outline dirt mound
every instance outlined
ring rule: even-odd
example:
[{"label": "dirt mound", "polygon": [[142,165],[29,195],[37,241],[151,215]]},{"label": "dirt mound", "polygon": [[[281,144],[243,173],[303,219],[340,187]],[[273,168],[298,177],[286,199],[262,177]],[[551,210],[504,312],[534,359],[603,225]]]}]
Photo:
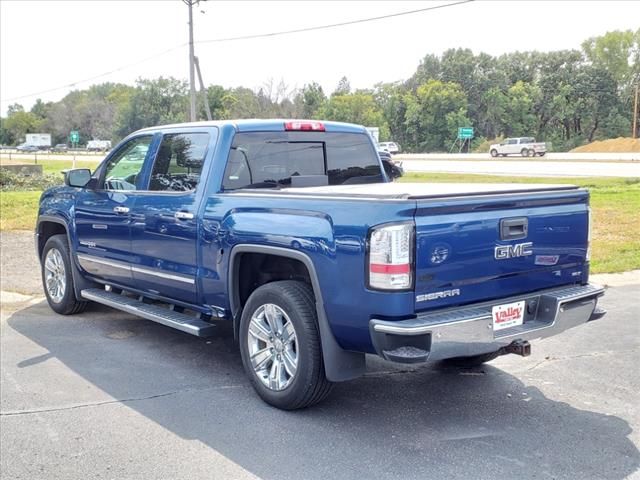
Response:
[{"label": "dirt mound", "polygon": [[575,148],[570,152],[583,153],[592,153],[596,152],[600,153],[609,152],[613,153],[634,152],[640,152],[640,139],[636,139],[621,137],[618,138],[592,142],[592,143]]}]

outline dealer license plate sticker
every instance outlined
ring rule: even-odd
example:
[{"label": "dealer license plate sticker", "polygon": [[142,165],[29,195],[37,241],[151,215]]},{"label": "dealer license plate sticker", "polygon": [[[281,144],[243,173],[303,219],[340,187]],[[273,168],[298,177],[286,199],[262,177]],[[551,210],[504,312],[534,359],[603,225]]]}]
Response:
[{"label": "dealer license plate sticker", "polygon": [[523,324],[524,317],[525,301],[516,302],[507,304],[494,306],[492,309],[493,325],[493,330],[497,331],[509,328]]}]

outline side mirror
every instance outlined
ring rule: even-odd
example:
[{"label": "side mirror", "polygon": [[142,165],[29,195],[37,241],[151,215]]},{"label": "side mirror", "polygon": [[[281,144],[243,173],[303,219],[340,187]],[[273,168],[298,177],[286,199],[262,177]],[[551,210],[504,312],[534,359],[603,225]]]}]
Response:
[{"label": "side mirror", "polygon": [[383,167],[387,176],[394,180],[399,177],[403,176],[404,172],[401,166],[396,165],[388,160],[384,159],[382,161]]},{"label": "side mirror", "polygon": [[65,185],[72,187],[83,188],[87,186],[91,179],[91,171],[88,169],[72,169],[65,172]]}]

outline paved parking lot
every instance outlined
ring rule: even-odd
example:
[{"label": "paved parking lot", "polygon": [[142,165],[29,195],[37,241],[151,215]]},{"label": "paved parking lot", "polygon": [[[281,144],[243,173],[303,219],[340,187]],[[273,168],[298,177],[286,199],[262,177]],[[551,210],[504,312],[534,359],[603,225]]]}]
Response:
[{"label": "paved parking lot", "polygon": [[5,296],[0,329],[1,374],[0,463],[3,479],[45,479],[288,478],[500,479],[504,478],[595,479],[640,478],[639,349],[640,327],[635,302],[640,284],[610,288],[602,304],[610,311],[604,319],[533,345],[532,357],[503,357],[482,368],[471,370],[445,369],[439,365],[407,368],[371,359],[366,377],[337,386],[329,400],[312,409],[284,413],[261,403],[246,381],[230,330],[221,325],[218,338],[200,339],[96,305],[80,316],[64,317],[53,314],[41,297]]}]

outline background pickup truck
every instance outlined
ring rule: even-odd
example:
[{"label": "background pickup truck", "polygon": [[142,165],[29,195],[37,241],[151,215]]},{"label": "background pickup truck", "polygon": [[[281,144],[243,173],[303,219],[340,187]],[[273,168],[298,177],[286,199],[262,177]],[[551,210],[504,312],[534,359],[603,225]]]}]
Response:
[{"label": "background pickup truck", "polygon": [[324,399],[334,383],[364,374],[366,354],[376,354],[390,361],[409,363],[444,360],[464,365],[476,365],[506,353],[529,354],[529,340],[549,336],[605,315],[596,305],[603,288],[589,284],[589,192],[570,185],[462,184],[416,184],[391,182],[365,128],[355,125],[310,121],[256,120],[213,122],[164,126],[137,131],[121,142],[93,173],[82,169],[67,171],[65,185],[48,190],[41,196],[35,243],[42,267],[43,286],[51,309],[61,314],[77,313],[92,300],[198,336],[214,335],[219,322],[232,322],[246,371],[256,391],[266,402],[283,409],[302,408]]},{"label": "background pickup truck", "polygon": [[547,147],[546,143],[535,142],[535,138],[531,137],[518,137],[516,138],[508,138],[499,144],[494,144],[490,146],[490,153],[492,157],[512,155],[520,155],[524,157],[544,156],[547,151]]}]

